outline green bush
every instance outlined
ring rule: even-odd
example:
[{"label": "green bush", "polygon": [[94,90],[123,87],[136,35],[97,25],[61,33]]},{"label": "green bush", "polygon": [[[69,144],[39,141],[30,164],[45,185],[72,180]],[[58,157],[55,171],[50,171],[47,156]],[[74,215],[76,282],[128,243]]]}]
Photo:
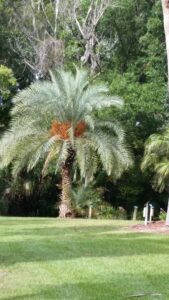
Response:
[{"label": "green bush", "polygon": [[165,211],[162,209],[160,209],[159,219],[163,221],[167,220],[166,219],[167,214],[166,211]]},{"label": "green bush", "polygon": [[138,211],[137,214],[137,220],[144,220],[143,215],[143,211],[141,210],[142,211]]},{"label": "green bush", "polygon": [[101,205],[99,205],[93,209],[93,217],[99,219],[112,219],[113,211],[113,207],[112,207],[106,203],[103,202]]},{"label": "green bush", "polygon": [[127,213],[125,209],[121,207],[115,208],[114,208],[107,203],[103,202],[102,204],[95,208],[93,212],[93,216],[99,219],[106,219],[123,220],[127,219]]},{"label": "green bush", "polygon": [[79,186],[73,189],[72,192],[72,202],[73,212],[74,216],[78,217],[82,217],[87,218],[89,214],[89,206],[92,206],[93,210],[92,208],[93,213],[94,211],[102,202],[102,191],[98,188],[95,187],[91,185],[92,186],[83,187],[85,186]]},{"label": "green bush", "polygon": [[88,218],[89,214],[89,208],[91,205],[92,209],[92,218],[101,219],[127,219],[127,213],[125,209],[121,207],[115,208],[114,208],[108,203],[102,200],[102,195],[103,191],[102,188],[97,188],[91,185],[87,187],[80,186],[82,187],[78,187],[72,191],[72,205],[74,213],[74,216]]},{"label": "green bush", "polygon": [[17,83],[15,78],[11,69],[3,65],[0,65],[0,94],[3,98],[3,100],[8,100],[10,98],[12,89],[14,89],[15,88]]},{"label": "green bush", "polygon": [[9,207],[7,199],[3,197],[3,198],[0,199],[0,215],[7,215],[8,213],[8,205]]}]

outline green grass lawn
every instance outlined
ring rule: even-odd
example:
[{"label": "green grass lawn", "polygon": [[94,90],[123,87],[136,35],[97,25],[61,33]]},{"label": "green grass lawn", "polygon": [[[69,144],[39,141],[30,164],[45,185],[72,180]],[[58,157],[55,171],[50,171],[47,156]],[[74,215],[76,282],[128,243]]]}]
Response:
[{"label": "green grass lawn", "polygon": [[130,222],[120,221],[86,220],[64,220],[37,218],[0,218],[0,300],[38,299],[83,300],[114,300],[127,299],[128,295],[135,294],[142,292],[148,293],[149,292],[160,293],[162,297],[147,296],[140,299],[162,299],[169,300],[169,235],[137,233],[130,232],[126,227]]}]

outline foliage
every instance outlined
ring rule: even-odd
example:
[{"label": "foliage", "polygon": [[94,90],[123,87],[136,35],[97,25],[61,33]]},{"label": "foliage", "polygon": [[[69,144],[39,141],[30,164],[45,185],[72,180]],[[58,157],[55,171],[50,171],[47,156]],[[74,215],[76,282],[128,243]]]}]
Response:
[{"label": "foliage", "polygon": [[8,211],[9,205],[7,199],[3,198],[1,198],[0,201],[0,214],[1,216],[8,215]]},{"label": "foliage", "polygon": [[166,102],[166,84],[161,80],[155,82],[139,83],[139,78],[134,74],[129,72],[122,75],[113,72],[109,72],[103,77],[110,82],[110,93],[117,94],[125,99],[125,104],[123,110],[119,112],[111,109],[103,114],[110,117],[112,113],[117,118],[126,130],[127,134],[126,139],[131,146],[135,157],[135,163],[134,167],[124,174],[118,182],[114,186],[111,180],[101,184],[106,186],[107,191],[105,195],[106,200],[116,206],[123,206],[128,212],[128,216],[132,215],[134,205],[137,205],[141,210],[147,200],[152,201],[158,210],[160,206],[164,206],[165,200],[164,202],[165,194],[159,195],[152,190],[151,181],[151,174],[147,172],[143,174],[140,170],[140,166],[144,151],[144,145],[147,138],[152,134],[156,132],[159,128],[163,126],[164,122],[167,122],[168,114]]},{"label": "foliage", "polygon": [[102,193],[103,191],[95,186],[90,184],[91,185],[85,186],[78,186],[72,190],[72,204],[74,212],[75,215],[78,216],[88,217],[89,215],[89,207],[92,206],[92,210],[96,208],[102,201]]},{"label": "foliage", "polygon": [[91,205],[92,209],[92,217],[98,219],[126,219],[127,215],[126,210],[121,207],[115,208],[114,208],[108,203],[104,201],[103,202],[103,197],[104,189],[95,185],[90,185],[86,187],[81,186],[73,190],[73,195],[72,200],[73,198],[73,204],[75,215],[78,216],[88,217],[89,215],[89,208]]},{"label": "foliage", "polygon": [[166,221],[167,214],[166,211],[165,212],[162,208],[160,211],[159,218],[160,220],[165,221]]},{"label": "foliage", "polygon": [[[141,57],[146,57],[147,53],[143,52],[144,48],[142,42],[139,40],[147,33],[147,24],[152,15],[152,11],[155,6],[154,1],[149,1],[145,0],[139,1],[127,0],[120,0],[118,7],[114,10],[108,9],[105,16],[102,20],[100,25],[98,29],[102,34],[104,33],[102,42],[102,64],[105,71],[113,69],[122,74],[130,69],[130,72],[134,71],[135,72],[142,77],[142,72],[143,64],[138,63]],[[158,6],[159,6],[161,0],[157,0]],[[154,15],[156,15],[156,9],[154,9]],[[164,53],[164,48],[161,54]],[[162,23],[162,17],[161,19],[161,25]]]},{"label": "foliage", "polygon": [[126,210],[122,207],[115,208],[113,207],[109,204],[105,202],[101,203],[103,204],[98,205],[94,211],[94,216],[99,219],[108,219],[119,220],[123,220],[127,219],[127,215]]},{"label": "foliage", "polygon": [[142,164],[142,170],[145,171],[146,169],[150,169],[154,175],[153,185],[154,187],[155,188],[161,192],[165,189],[169,190],[168,189],[169,181],[169,165],[168,152],[169,142],[168,144],[169,138],[169,131],[167,128],[163,133],[150,136],[146,143],[144,157]]},{"label": "foliage", "polygon": [[143,148],[145,139],[152,133],[154,133],[161,124],[165,121],[166,115],[165,105],[166,101],[166,86],[164,82],[160,80],[155,82],[145,83],[140,84],[137,77],[133,74],[127,72],[124,76],[112,74],[111,78],[113,78],[110,87],[111,92],[120,96],[124,98],[125,102],[124,110],[119,115],[118,113],[118,118],[128,127],[129,133],[131,137],[131,141],[135,150]]},{"label": "foliage", "polygon": [[93,212],[93,216],[98,219],[112,219],[113,217],[113,209],[111,205],[107,203],[103,202],[95,208]]},{"label": "foliage", "polygon": [[4,101],[8,100],[12,93],[12,89],[13,89],[13,91],[16,86],[16,80],[11,69],[7,68],[6,66],[0,65],[0,94],[2,97]]},{"label": "foliage", "polygon": [[[44,181],[41,177],[40,171],[37,167],[35,171],[29,174],[23,173],[14,181],[11,176],[10,172],[8,169],[1,171],[0,182],[0,214],[7,215],[30,216],[53,216],[53,217],[58,215],[58,210],[56,207],[56,202],[59,201],[59,188],[55,184],[59,182],[56,176],[47,176]],[[55,197],[52,196],[55,195]]]},{"label": "foliage", "polygon": [[162,12],[161,1],[157,0],[151,10],[150,16],[147,22],[146,27],[146,33],[142,36],[140,38],[139,42],[141,47],[142,55],[138,60],[138,64],[140,67],[142,79],[144,75],[144,80],[151,82],[156,82],[158,78],[166,79],[166,55],[164,51],[165,47]]},{"label": "foliage", "polygon": [[[25,167],[28,172],[36,166],[41,160],[45,160],[43,170],[43,174],[47,173],[47,168],[50,163],[55,163],[56,166],[55,171],[57,172],[67,157],[70,144],[75,148],[78,165],[80,169],[81,177],[90,180],[96,171],[99,158],[108,175],[113,174],[117,179],[122,173],[126,169],[131,165],[132,161],[128,150],[125,146],[124,139],[124,133],[119,124],[114,122],[95,119],[91,112],[97,110],[114,105],[121,106],[122,102],[118,97],[108,96],[102,95],[108,91],[106,85],[94,85],[88,86],[88,79],[87,72],[78,70],[75,77],[69,72],[60,71],[55,77],[52,72],[52,82],[36,82],[29,88],[19,93],[13,101],[14,106],[11,112],[12,119],[10,130],[5,133],[1,141],[0,153],[1,157],[1,167],[5,167],[12,163],[12,172],[15,178]],[[62,125],[69,123],[70,127],[66,129],[68,132],[69,137],[63,138],[61,134],[57,131],[54,136],[50,131],[54,119]],[[82,120],[86,125],[86,132],[81,136],[75,137],[75,128]]]},{"label": "foliage", "polygon": [[143,210],[138,210],[137,215],[137,220],[141,221],[144,220],[143,215]]},{"label": "foliage", "polygon": [[[166,75],[167,65],[162,13],[161,0],[143,0],[139,1],[127,0],[119,0],[119,5],[114,9],[110,8],[105,11],[95,29],[95,35],[97,39],[97,45],[95,45],[94,52],[100,59],[99,73],[95,77],[94,82],[107,82],[112,95],[116,94],[125,99],[123,110],[109,108],[100,112],[97,116],[103,119],[107,118],[116,122],[120,122],[125,129],[127,142],[131,147],[135,157],[135,166],[123,174],[120,180],[115,181],[113,176],[107,176],[102,170],[99,162],[98,169],[98,175],[102,177],[102,185],[105,191],[103,195],[105,200],[110,202],[113,207],[123,206],[127,210],[129,217],[132,213],[133,206],[137,204],[141,210],[147,200],[153,201],[157,211],[161,207],[165,207],[165,191],[160,195],[152,189],[152,171],[140,172],[140,164],[142,160],[144,149],[144,144],[149,135],[159,132],[159,129],[164,127],[168,118],[168,108],[166,90]],[[1,16],[0,23],[0,63],[12,69],[21,90],[26,87],[35,79],[35,72],[28,66],[27,62],[37,66],[37,59],[45,48],[43,41],[49,41],[52,37],[60,41],[64,47],[64,56],[59,62],[64,64],[65,69],[74,71],[74,64],[80,66],[85,49],[85,41],[79,32],[73,13],[75,1],[60,1],[60,9],[56,23],[57,27],[56,33],[54,35],[49,23],[55,26],[55,13],[52,5],[56,2],[47,0],[43,1],[46,17],[39,5],[41,1],[8,0],[8,1],[0,0],[0,12]],[[45,214],[45,204],[47,208],[49,203],[51,210],[46,209],[54,214],[52,208],[53,202],[48,201],[50,190],[53,190],[54,175],[50,182],[39,203],[38,210]],[[9,98],[7,107],[0,108],[0,134],[9,124],[9,112],[12,93]],[[80,5],[76,12],[78,21],[82,24],[91,1],[81,0],[78,4]],[[15,208],[21,206],[20,214],[28,198],[23,191],[23,185],[19,185],[18,195],[22,194],[22,202],[14,202],[14,198],[10,203],[10,208],[13,202],[12,212],[16,214]],[[28,202],[39,202],[35,190]],[[41,176],[41,166],[37,166],[31,174],[37,173],[37,178]],[[58,59],[54,63],[52,57],[46,55],[49,66],[54,66]],[[48,173],[52,175],[55,171],[55,165],[49,164]],[[21,176],[24,182],[28,179],[26,173],[22,172]],[[36,187],[42,185],[36,179]],[[79,170],[77,169],[77,178],[79,181]],[[3,179],[0,174],[0,186]],[[31,7],[32,2],[37,9]],[[91,66],[90,59],[87,65]],[[58,195],[56,191],[56,200]]]},{"label": "foliage", "polygon": [[8,124],[9,120],[9,111],[11,107],[11,98],[14,94],[16,91],[17,83],[15,78],[11,69],[3,65],[0,65],[0,133],[3,131]]}]

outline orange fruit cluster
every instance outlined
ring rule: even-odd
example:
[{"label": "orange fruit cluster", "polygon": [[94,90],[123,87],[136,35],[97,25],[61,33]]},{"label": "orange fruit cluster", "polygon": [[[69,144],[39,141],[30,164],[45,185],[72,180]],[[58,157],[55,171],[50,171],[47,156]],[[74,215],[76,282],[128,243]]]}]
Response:
[{"label": "orange fruit cluster", "polygon": [[75,137],[79,137],[84,134],[84,133],[86,130],[86,124],[82,121],[78,123],[75,129],[75,134],[74,132],[75,136]]},{"label": "orange fruit cluster", "polygon": [[[68,130],[70,129],[71,125],[71,123],[69,122],[62,123],[55,121],[53,121],[51,126],[51,130],[50,131],[52,136],[58,135],[61,139],[65,140],[69,139],[69,134]],[[75,128],[74,135],[76,137],[80,137],[85,132],[86,128],[86,124],[82,121],[80,122],[79,122]]]}]

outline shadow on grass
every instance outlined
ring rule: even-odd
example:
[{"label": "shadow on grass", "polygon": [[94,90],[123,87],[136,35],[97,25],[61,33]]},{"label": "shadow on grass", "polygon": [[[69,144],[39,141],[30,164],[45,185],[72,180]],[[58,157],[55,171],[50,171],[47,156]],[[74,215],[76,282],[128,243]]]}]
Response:
[{"label": "shadow on grass", "polygon": [[3,232],[0,232],[0,236],[4,236],[6,237],[15,235],[16,236],[24,235],[25,236],[29,235],[33,237],[40,236],[51,236],[56,237],[62,235],[74,234],[79,233],[79,234],[84,233],[84,234],[95,233],[93,234],[100,233],[109,232],[113,233],[122,229],[122,226],[114,225],[100,225],[91,226],[93,225],[87,226],[86,225],[82,226],[75,225],[69,226],[71,225],[64,227],[65,226],[60,227],[52,226],[43,228],[44,225],[40,224],[40,227],[26,228],[20,229],[16,227],[15,226],[13,230],[6,229],[5,228]]},{"label": "shadow on grass", "polygon": [[105,257],[133,256],[137,255],[154,254],[169,255],[169,236],[165,236],[133,233],[120,233],[116,232],[114,233],[111,231],[115,230],[113,226],[101,226],[96,228],[90,226],[90,228],[85,227],[73,228],[48,228],[27,230],[10,233],[8,236],[6,232],[7,239],[5,241],[1,240],[0,243],[0,265],[5,266],[22,262],[42,262],[58,260],[67,260],[80,258]]},{"label": "shadow on grass", "polygon": [[[100,282],[96,283],[86,282],[81,282],[74,284],[53,285],[49,285],[45,287],[39,289],[38,293],[32,293],[15,296],[1,297],[1,300],[20,300],[39,299],[43,300],[44,299],[48,299],[53,300],[51,299],[65,300],[69,299],[76,300],[112,300],[112,299],[116,300],[129,299],[128,297],[133,294],[142,293],[159,293],[163,297],[155,297],[149,296],[141,297],[142,300],[155,299],[159,299],[168,300],[167,295],[165,296],[166,290],[162,290],[159,284],[159,287],[162,292],[159,291],[156,285],[152,286],[156,283],[156,278],[151,277],[153,282],[149,287],[144,281],[135,287],[134,288],[134,283],[129,282],[129,279],[124,276],[123,281],[119,280],[118,275],[116,279],[113,283],[111,282]],[[124,279],[128,279],[128,286],[127,286]],[[162,280],[162,278],[159,279]]]}]

